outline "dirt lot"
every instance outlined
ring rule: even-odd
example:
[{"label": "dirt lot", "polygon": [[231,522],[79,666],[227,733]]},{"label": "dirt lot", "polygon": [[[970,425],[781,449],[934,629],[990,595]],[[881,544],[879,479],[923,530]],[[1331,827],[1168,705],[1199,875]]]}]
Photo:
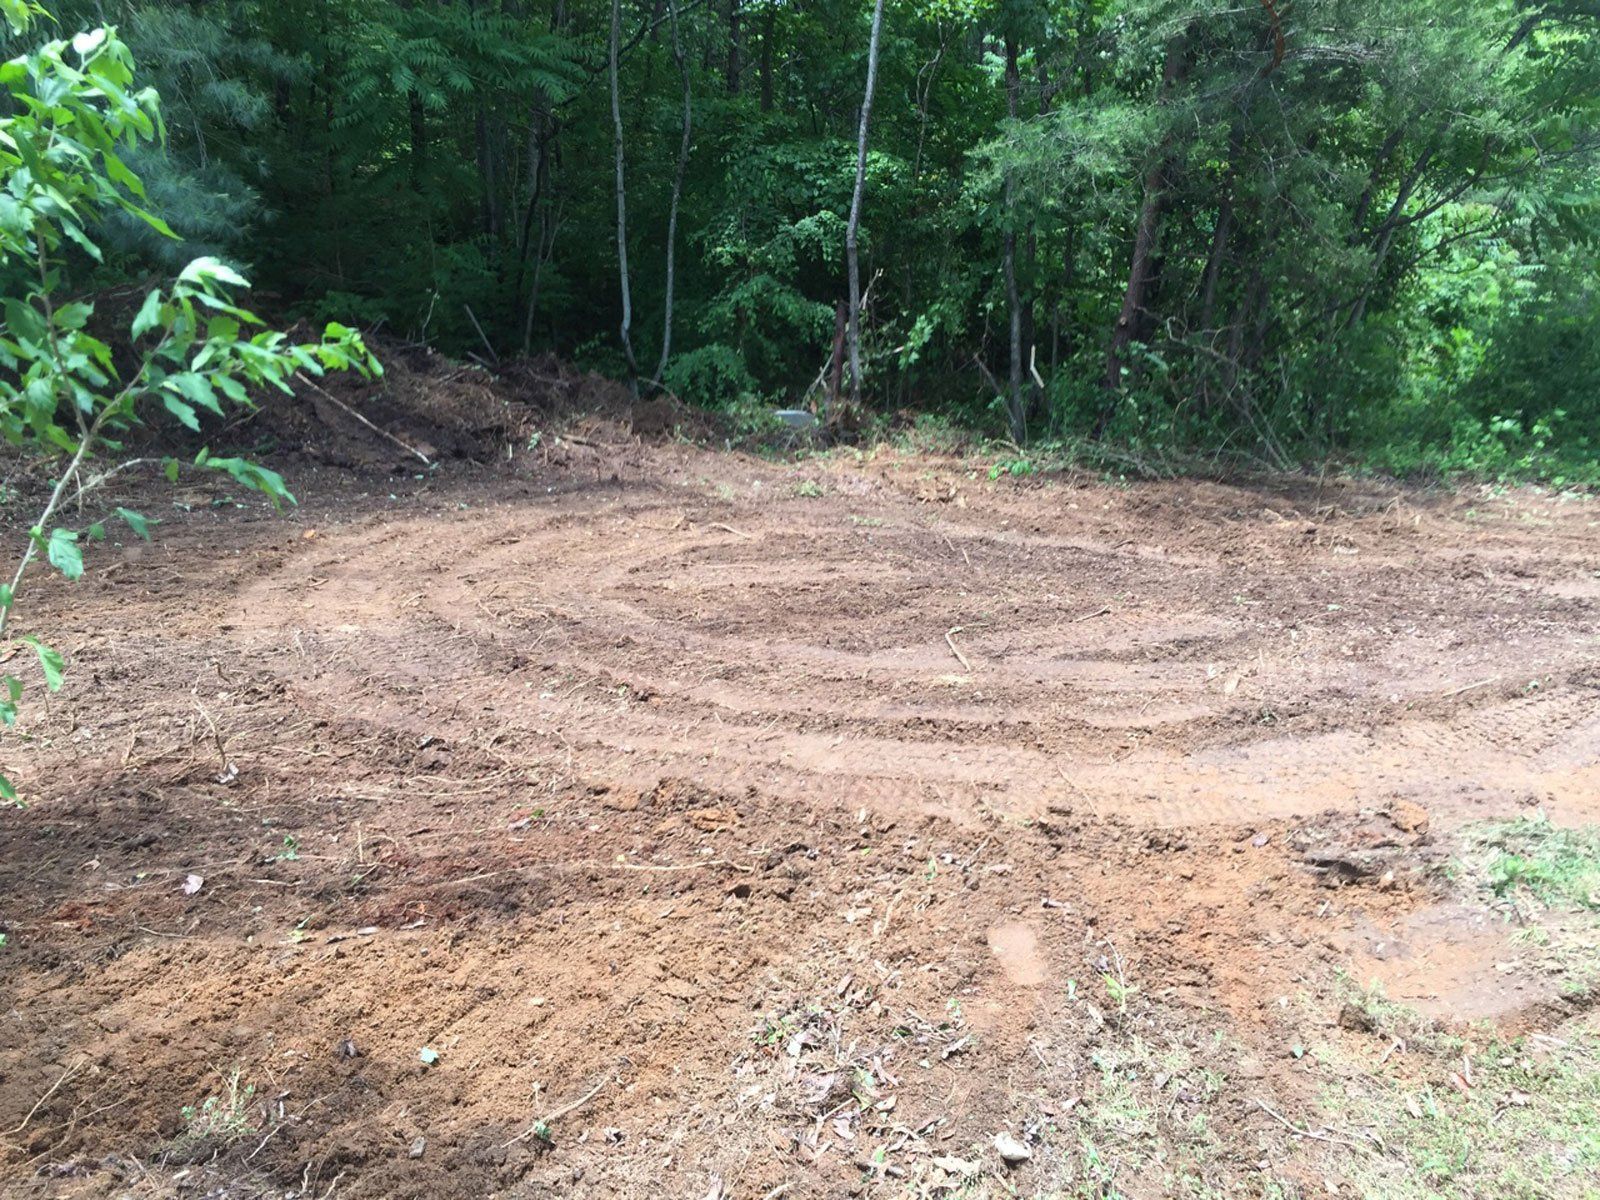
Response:
[{"label": "dirt lot", "polygon": [[298,461],[290,514],[197,482],[172,493],[132,474],[99,499],[164,517],[153,544],[96,546],[82,584],[39,583],[28,620],[69,656],[69,684],[0,744],[31,805],[6,816],[0,861],[0,1187],[11,1196],[661,1196],[739,1200],[849,1196],[1595,1196],[1600,1162],[1596,1025],[1581,964],[1594,953],[1594,916],[1485,885],[1484,821],[1579,829],[1600,819],[1600,505],[1528,493],[1425,495],[1341,482],[1114,484],[1085,477],[988,478],[987,463],[891,448],[780,462],[634,438],[623,425],[594,421],[488,463],[414,474]]}]

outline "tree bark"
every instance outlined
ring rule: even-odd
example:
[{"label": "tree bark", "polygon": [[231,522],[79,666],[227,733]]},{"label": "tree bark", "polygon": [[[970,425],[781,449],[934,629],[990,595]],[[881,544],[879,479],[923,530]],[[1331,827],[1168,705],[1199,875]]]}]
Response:
[{"label": "tree bark", "polygon": [[[1162,213],[1163,190],[1170,167],[1171,134],[1165,136],[1143,181],[1141,209],[1136,227],[1132,258],[1123,300],[1110,342],[1104,383],[1108,391],[1116,392],[1122,386],[1128,348],[1133,342],[1153,272],[1154,255]],[[1186,69],[1185,44],[1188,36],[1184,32],[1169,43],[1164,69],[1161,92],[1164,99],[1182,78]],[[1094,431],[1096,439],[1103,434],[1114,409],[1108,404],[1097,421]]]},{"label": "tree bark", "polygon": [[848,321],[847,307],[843,302],[836,306],[836,321],[829,375],[828,406],[824,414],[825,417],[837,410],[841,389],[847,325]]},{"label": "tree bark", "polygon": [[[1026,441],[1026,424],[1023,394],[1023,316],[1016,272],[1017,238],[1015,228],[1014,179],[1008,169],[1004,183],[1004,217],[1005,221],[1003,269],[1009,317],[1009,349],[1007,409],[1012,440],[1019,445]],[[1008,116],[1014,121],[1018,114],[1021,82],[1018,66],[1018,47],[1015,35],[1008,32],[1005,37],[1005,83]]]},{"label": "tree bark", "polygon": [[410,163],[410,175],[412,186],[420,192],[424,185],[428,162],[428,135],[425,111],[420,93],[413,89],[408,95],[411,152]]},{"label": "tree bark", "polygon": [[741,86],[742,62],[742,38],[740,0],[728,0],[728,48],[726,78],[728,95],[739,95]]},{"label": "tree bark", "polygon": [[637,396],[639,372],[631,341],[632,307],[626,224],[626,192],[624,166],[624,141],[619,82],[619,50],[621,30],[621,0],[612,0],[609,57],[610,94],[614,133],[616,213],[616,232],[621,302],[620,338],[628,371],[630,388]]},{"label": "tree bark", "polygon": [[[1227,259],[1235,221],[1235,212],[1240,175],[1240,162],[1244,153],[1245,118],[1242,112],[1234,121],[1229,132],[1227,170],[1202,281],[1199,317],[1196,329],[1201,335],[1211,332],[1215,318],[1217,294],[1223,266]],[[1247,93],[1241,104],[1249,98]]]},{"label": "tree bark", "polygon": [[870,32],[867,75],[859,125],[857,168],[851,208],[846,231],[846,245],[849,292],[849,315],[848,330],[852,399],[858,405],[860,401],[862,381],[860,351],[860,280],[858,246],[860,219],[865,187],[870,119],[875,89],[884,0],[876,0]]},{"label": "tree bark", "polygon": [[765,11],[763,24],[759,65],[760,89],[760,109],[763,113],[772,111],[774,100],[773,60],[777,6],[769,3]]},{"label": "tree bark", "polygon": [[674,310],[675,264],[675,245],[682,189],[692,141],[692,110],[691,73],[681,42],[677,0],[667,0],[670,16],[673,55],[679,68],[682,82],[682,136],[671,195],[666,251],[664,312],[661,351],[652,381],[652,387],[659,387],[670,357]]}]

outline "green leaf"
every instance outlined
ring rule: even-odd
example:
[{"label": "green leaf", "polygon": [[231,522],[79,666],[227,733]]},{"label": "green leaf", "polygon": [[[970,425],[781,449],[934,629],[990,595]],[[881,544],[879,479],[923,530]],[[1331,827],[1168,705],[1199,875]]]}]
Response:
[{"label": "green leaf", "polygon": [[3,679],[10,703],[14,705],[19,701],[23,693],[23,685],[20,679],[12,675],[6,675]]},{"label": "green leaf", "polygon": [[144,184],[134,172],[113,152],[106,150],[102,154],[109,177],[141,198],[145,198],[146,194]]},{"label": "green leaf", "polygon": [[103,541],[106,536],[105,528],[103,523],[95,522],[90,525],[87,530],[88,537],[93,541]]},{"label": "green leaf", "polygon": [[47,560],[69,580],[76,580],[83,575],[83,564],[81,550],[77,544],[78,535],[75,531],[57,528],[51,532],[46,548]]},{"label": "green leaf", "polygon": [[182,240],[166,221],[154,214],[136,205],[127,204],[123,205],[128,211],[142,220],[164,236],[173,240]]},{"label": "green leaf", "polygon": [[0,584],[0,612],[11,608],[14,602],[14,594],[10,585]]},{"label": "green leaf", "polygon": [[17,794],[13,786],[5,776],[0,775],[0,798],[8,802],[16,803],[18,799]]},{"label": "green leaf", "polygon": [[149,293],[132,323],[131,334],[133,339],[137,340],[161,324],[160,314],[163,300],[162,294],[158,288]]},{"label": "green leaf", "polygon": [[232,268],[214,257],[206,256],[193,260],[184,268],[179,277],[181,282],[203,285],[214,282],[244,288],[250,287],[248,280]]},{"label": "green leaf", "polygon": [[103,28],[98,28],[78,33],[73,37],[72,44],[74,51],[81,57],[87,58],[101,47],[106,42],[107,31]]},{"label": "green leaf", "polygon": [[4,301],[5,323],[10,336],[22,342],[44,343],[48,335],[46,324],[42,316],[31,304],[14,297],[7,297]]},{"label": "green leaf", "polygon": [[188,401],[220,416],[223,410],[211,384],[204,376],[191,372],[183,372],[173,376],[164,382],[163,386],[179,391]]},{"label": "green leaf", "polygon": [[79,301],[59,306],[55,312],[55,322],[58,328],[72,330],[81,330],[93,314],[93,305]]},{"label": "green leaf", "polygon": [[57,693],[63,687],[65,662],[61,653],[38,639],[30,636],[21,640],[32,646],[35,650],[49,690]]},{"label": "green leaf", "polygon": [[[116,515],[125,522],[136,535],[143,540],[150,541],[149,527],[151,523],[146,517],[139,513],[119,506],[115,511]],[[176,462],[171,465],[176,468]]]},{"label": "green leaf", "polygon": [[[193,407],[173,395],[164,395],[163,400],[166,408],[185,426],[195,432],[200,432],[200,425],[197,416]],[[169,478],[173,478],[175,474],[175,467],[169,467]]]},{"label": "green leaf", "polygon": [[169,483],[176,484],[179,478],[179,464],[177,460],[172,458],[168,458],[164,461],[163,468],[164,474]]}]

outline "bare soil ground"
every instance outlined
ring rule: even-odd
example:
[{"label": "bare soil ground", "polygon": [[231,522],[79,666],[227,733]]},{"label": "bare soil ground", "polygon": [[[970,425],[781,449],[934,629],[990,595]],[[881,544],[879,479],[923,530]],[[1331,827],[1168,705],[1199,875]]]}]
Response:
[{"label": "bare soil ground", "polygon": [[[0,1191],[15,1196],[1040,1196],[1479,1195],[1498,1148],[1482,1146],[1430,1184],[1404,1122],[1565,1120],[1539,1088],[1541,1047],[1586,1045],[1595,1022],[1586,1000],[1471,881],[1463,829],[1539,810],[1564,826],[1600,821],[1600,507],[1541,495],[1431,495],[1342,482],[1111,484],[1087,478],[990,481],[981,462],[888,449],[784,463],[638,439],[616,421],[556,432],[531,409],[496,429],[519,438],[510,459],[393,474],[360,457],[290,468],[302,504],[283,516],[212,483],[168,492],[131,474],[100,498],[163,516],[153,545],[97,546],[82,584],[38,583],[28,621],[69,656],[69,684],[4,741],[5,768],[29,794],[0,837]],[[1525,1155],[1531,1195],[1594,1195],[1593,1161],[1535,1133],[1499,1151]]]}]

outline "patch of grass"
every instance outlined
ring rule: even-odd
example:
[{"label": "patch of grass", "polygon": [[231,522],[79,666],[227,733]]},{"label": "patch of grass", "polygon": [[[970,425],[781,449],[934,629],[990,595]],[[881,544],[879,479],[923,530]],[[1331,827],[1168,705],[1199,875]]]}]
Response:
[{"label": "patch of grass", "polygon": [[1480,826],[1469,833],[1469,840],[1481,848],[1486,856],[1479,873],[1483,882],[1498,898],[1530,898],[1547,907],[1565,907],[1583,910],[1600,910],[1600,827],[1561,828],[1538,816]]},{"label": "patch of grass", "polygon": [[1393,1200],[1495,1198],[1499,1200],[1600,1197],[1600,1038],[1587,1034],[1574,1039],[1537,1038],[1493,1043],[1470,1059],[1471,1084],[1466,1083],[1462,1060],[1433,1055],[1422,1073],[1409,1063],[1406,1078],[1385,1074],[1369,1076],[1325,1106],[1335,1124],[1373,1127],[1383,1139],[1382,1151],[1350,1158],[1345,1166],[1363,1194]]},{"label": "patch of grass", "polygon": [[1380,983],[1375,980],[1363,986],[1341,972],[1339,991],[1341,1002],[1340,1023],[1348,1027],[1364,1028],[1376,1036],[1392,1042],[1397,1041],[1408,1047],[1441,1055],[1457,1055],[1465,1048],[1463,1040],[1441,1028],[1437,1022],[1412,1008],[1389,999]]},{"label": "patch of grass", "polygon": [[1473,826],[1462,834],[1467,850],[1457,865],[1456,880],[1476,890],[1510,920],[1523,926],[1512,937],[1549,974],[1562,976],[1561,991],[1569,997],[1582,997],[1600,987],[1600,847],[1600,827],[1561,828],[1541,816]]},{"label": "patch of grass", "polygon": [[1041,1195],[1106,1200],[1156,1194],[1177,1197],[1207,1197],[1207,1166],[1216,1160],[1222,1148],[1207,1113],[1225,1085],[1222,1072],[1198,1060],[1194,1050],[1176,1041],[1158,1050],[1138,1035],[1107,1040],[1089,1057],[1094,1070],[1079,1104],[1049,1130],[1049,1137],[1062,1151],[1054,1190]]},{"label": "patch of grass", "polygon": [[235,1067],[225,1080],[221,1093],[206,1097],[199,1105],[186,1105],[179,1111],[185,1127],[174,1144],[174,1157],[181,1159],[192,1159],[214,1152],[254,1134],[259,1130],[252,1116],[251,1107],[255,1092],[254,1085],[242,1085],[240,1068]]}]

